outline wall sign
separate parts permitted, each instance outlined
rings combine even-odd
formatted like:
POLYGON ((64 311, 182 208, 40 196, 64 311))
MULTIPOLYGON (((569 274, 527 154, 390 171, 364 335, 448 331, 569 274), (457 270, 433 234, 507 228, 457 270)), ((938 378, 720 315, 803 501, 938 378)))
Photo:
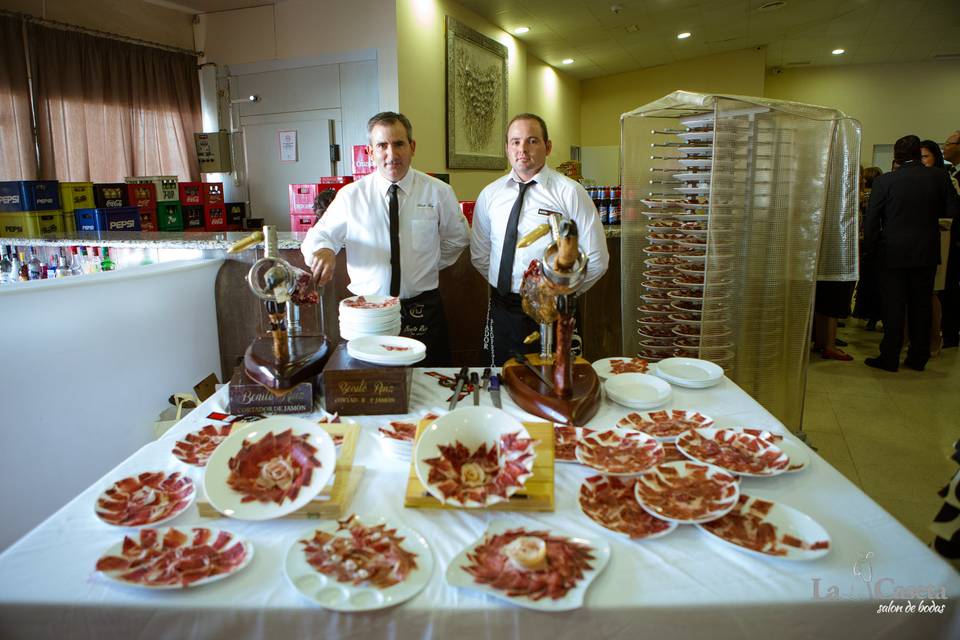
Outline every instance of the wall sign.
POLYGON ((288 163, 297 162, 298 158, 297 139, 297 130, 278 130, 279 152, 279 159, 281 163, 288 163))

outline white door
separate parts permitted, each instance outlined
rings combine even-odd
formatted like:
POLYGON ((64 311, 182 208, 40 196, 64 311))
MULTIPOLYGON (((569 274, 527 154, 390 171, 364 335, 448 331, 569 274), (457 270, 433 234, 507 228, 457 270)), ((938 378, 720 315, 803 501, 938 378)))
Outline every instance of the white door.
POLYGON ((315 183, 323 176, 342 175, 342 162, 331 162, 331 144, 342 138, 341 109, 324 109, 281 114, 241 116, 240 121, 246 154, 250 209, 248 217, 263 218, 265 223, 277 225, 278 230, 290 231, 290 222, 287 193, 289 184, 315 183), (281 148, 281 132, 296 132, 283 134, 286 145, 281 148), (289 143, 295 135, 295 149, 289 143))

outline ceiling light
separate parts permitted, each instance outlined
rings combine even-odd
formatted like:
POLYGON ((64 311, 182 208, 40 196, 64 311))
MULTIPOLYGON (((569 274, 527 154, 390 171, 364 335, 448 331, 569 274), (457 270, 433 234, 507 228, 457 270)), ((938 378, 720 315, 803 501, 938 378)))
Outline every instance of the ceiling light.
POLYGON ((574 59, 570 58, 566 58, 566 59, 561 60, 562 64, 567 65, 572 64, 574 61, 574 59))
POLYGON ((837 48, 830 52, 834 55, 841 55, 845 53, 845 49, 841 48, 837 48))
POLYGON ((524 26, 520 27, 518 27, 514 29, 514 33, 517 35, 521 35, 529 32, 531 28, 524 26))
POLYGON ((677 39, 681 39, 682 40, 691 37, 691 32, 682 32, 677 34, 677 39))

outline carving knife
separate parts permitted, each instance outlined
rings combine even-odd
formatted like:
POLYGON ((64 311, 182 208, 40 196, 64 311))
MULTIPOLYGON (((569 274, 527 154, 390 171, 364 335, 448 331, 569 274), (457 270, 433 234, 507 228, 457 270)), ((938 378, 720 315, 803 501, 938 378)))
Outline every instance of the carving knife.
POLYGON ((484 368, 481 378, 481 386, 482 390, 486 391, 488 387, 491 373, 491 368, 487 367, 488 368, 484 368))
POLYGON ((479 406, 480 402, 480 381, 477 372, 472 372, 470 375, 470 381, 473 386, 474 406, 479 406))
POLYGON ((498 375, 494 374, 489 378, 489 391, 493 404, 497 408, 502 408, 500 394, 500 379, 498 375))
POLYGON ((518 362, 523 365, 551 390, 554 390, 554 383, 545 376, 540 369, 531 364, 524 354, 517 352, 514 355, 514 359, 518 362))
POLYGON ((448 408, 450 411, 454 410, 459 401, 461 391, 466 383, 469 376, 469 368, 464 365, 456 376, 457 381, 451 401, 448 408))

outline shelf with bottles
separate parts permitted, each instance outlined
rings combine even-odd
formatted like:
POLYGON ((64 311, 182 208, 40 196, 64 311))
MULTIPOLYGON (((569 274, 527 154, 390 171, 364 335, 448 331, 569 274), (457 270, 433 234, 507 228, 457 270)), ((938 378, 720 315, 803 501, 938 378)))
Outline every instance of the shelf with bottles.
POLYGON ((621 188, 619 184, 612 186, 584 186, 593 201, 601 221, 605 225, 619 225, 621 220, 621 188))
POLYGON ((96 246, 74 245, 67 247, 0 245, 0 285, 15 283, 89 275, 109 271, 136 264, 148 264, 158 261, 145 255, 143 250, 120 249, 96 246))

